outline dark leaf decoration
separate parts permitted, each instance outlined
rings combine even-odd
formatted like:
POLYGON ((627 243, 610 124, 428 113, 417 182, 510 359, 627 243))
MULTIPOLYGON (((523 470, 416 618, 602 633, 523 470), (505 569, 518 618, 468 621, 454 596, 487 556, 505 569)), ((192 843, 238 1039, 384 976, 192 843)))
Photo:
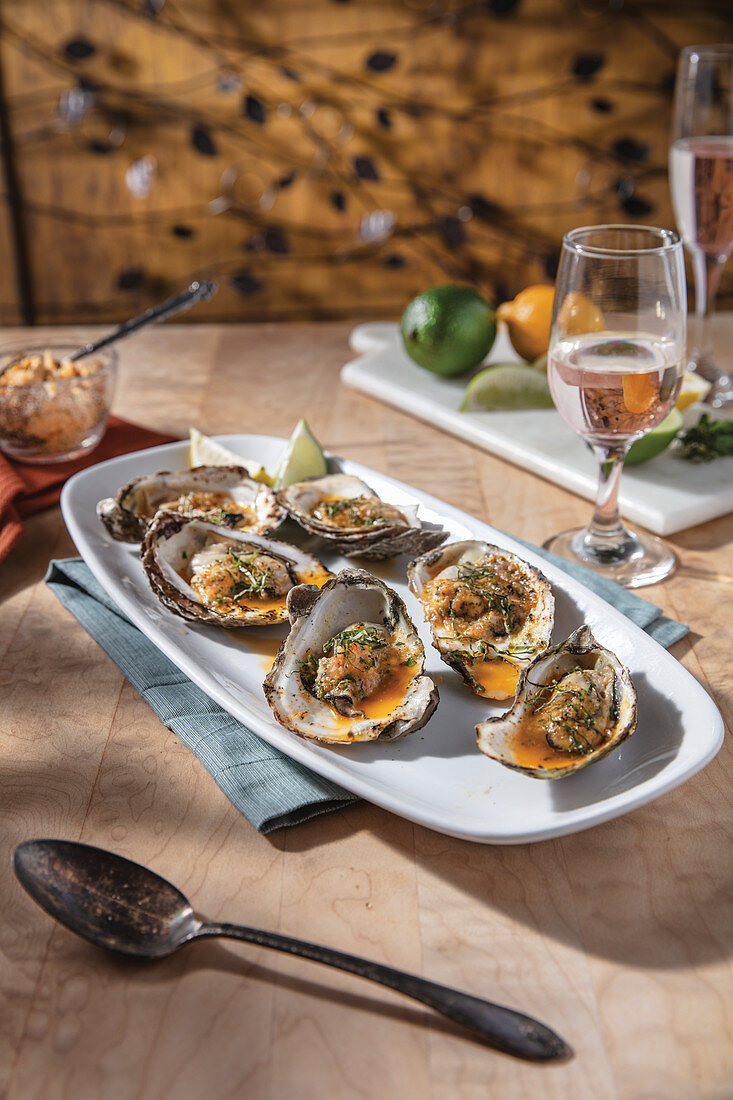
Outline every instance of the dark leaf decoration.
POLYGON ((283 66, 280 68, 280 72, 283 77, 293 82, 300 82, 300 77, 298 73, 293 69, 287 66, 283 66))
POLYGON ((653 212, 654 208, 653 204, 649 201, 639 196, 631 195, 622 199, 620 204, 623 210, 629 215, 633 217, 643 217, 647 216, 653 212))
POLYGON ((346 197, 342 191, 338 190, 333 190, 330 194, 329 198, 332 206, 341 213, 346 209, 346 197))
POLYGON ((78 86, 80 90, 92 93, 97 93, 100 87, 97 81, 90 77, 86 76, 80 76, 78 79, 78 86))
POLYGON ((493 222, 497 220, 503 213, 502 207, 494 201, 486 198, 485 196, 479 193, 472 193, 468 199, 468 204, 473 212, 474 216, 482 220, 493 222))
POLYGON ((387 51, 378 50, 369 55, 366 61, 366 68, 374 72, 385 72, 393 68, 397 61, 397 55, 387 51))
POLYGON ((614 184, 615 189, 620 198, 625 199, 633 194, 635 187, 635 182, 631 176, 624 176, 617 178, 614 184))
POLYGON ((282 190, 289 188, 293 183, 297 176, 296 170, 294 170, 285 174, 278 179, 277 184, 278 188, 282 190))
POLYGON ((249 94, 245 97, 243 111, 244 115, 252 121, 262 126, 266 121, 266 109, 262 101, 253 95, 249 94))
POLYGON ((278 228, 270 228, 265 231, 264 238, 265 248, 272 253, 284 255, 290 252, 290 245, 285 235, 278 228))
POLYGON ((67 41, 63 48, 63 53, 69 60, 85 60, 96 53, 96 47, 90 40, 83 36, 78 36, 67 41))
POLYGON ((145 280, 145 273, 143 268, 139 267, 132 267, 119 272, 117 280, 117 288, 120 290, 132 290, 140 288, 143 284, 145 280))
POLYGON ((621 137, 613 145, 613 152, 619 159, 636 162, 642 162, 647 158, 650 151, 649 145, 638 141, 630 137, 621 137))
POLYGON ((89 151, 96 155, 104 156, 109 155, 114 152, 115 148, 116 147, 109 142, 98 139, 89 139, 88 146, 89 151))
POLYGON ((593 110, 599 113, 606 114, 611 113, 614 109, 614 105, 612 101, 604 97, 597 97, 591 100, 591 105, 593 110))
POLYGON ((263 283, 248 271, 244 269, 230 276, 229 283, 234 291, 243 296, 253 295, 262 289, 263 283))
POLYGON ((373 181, 379 181, 380 177, 379 173, 371 157, 364 155, 355 156, 353 162, 355 174, 361 179, 373 181))
POLYGON ((217 149, 209 128, 201 124, 196 124, 191 131, 191 144, 201 155, 213 157, 217 154, 217 149))
POLYGON ((393 253, 385 256, 382 261, 384 267, 391 269, 401 269, 407 267, 407 261, 405 257, 398 253, 393 253))
POLYGON ((390 129, 392 125, 392 120, 390 112, 384 108, 379 108, 376 112, 376 118, 379 125, 386 129, 390 129))
POLYGON ((467 239, 466 231, 463 223, 457 218, 453 216, 444 216, 439 219, 437 223, 437 227, 442 238, 446 246, 450 248, 455 248, 459 247, 465 243, 467 239))
POLYGON ((589 80, 601 69, 605 62, 604 54, 596 53, 579 54, 575 59, 572 66, 572 72, 578 79, 585 80, 589 80))
POLYGON ((675 91, 676 81, 676 69, 671 69, 662 77, 660 86, 663 93, 671 98, 673 97, 675 91))
POLYGON ((543 264, 544 270, 547 277, 552 280, 555 280, 557 274, 559 263, 559 256, 554 252, 546 254, 543 264))
POLYGON ((490 14, 499 17, 505 17, 513 13, 519 5, 520 0, 487 0, 486 9, 490 14))
POLYGON ((187 225, 181 224, 172 225, 171 231, 174 236, 180 239, 190 239, 196 234, 193 228, 187 225))

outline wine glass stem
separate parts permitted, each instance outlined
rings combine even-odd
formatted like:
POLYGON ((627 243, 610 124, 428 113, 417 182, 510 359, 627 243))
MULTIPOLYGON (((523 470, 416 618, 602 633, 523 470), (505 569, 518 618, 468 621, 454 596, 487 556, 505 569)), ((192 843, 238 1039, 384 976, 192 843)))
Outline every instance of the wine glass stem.
POLYGON ((627 445, 613 447, 596 445, 594 449, 599 465, 599 479, 594 514, 587 530, 586 542, 591 547, 602 553, 622 545, 627 538, 627 534, 620 517, 618 507, 618 498, 619 486, 627 445))

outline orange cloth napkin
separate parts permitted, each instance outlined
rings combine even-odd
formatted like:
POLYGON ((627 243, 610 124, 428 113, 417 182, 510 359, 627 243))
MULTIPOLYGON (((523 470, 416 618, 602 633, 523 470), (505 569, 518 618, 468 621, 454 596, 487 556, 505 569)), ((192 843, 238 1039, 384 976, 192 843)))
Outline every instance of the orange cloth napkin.
POLYGON ((32 465, 16 462, 0 454, 0 563, 20 539, 23 529, 22 518, 55 505, 58 501, 64 483, 78 471, 119 455, 174 441, 175 437, 156 432, 111 416, 106 432, 98 447, 79 459, 54 465, 32 465))

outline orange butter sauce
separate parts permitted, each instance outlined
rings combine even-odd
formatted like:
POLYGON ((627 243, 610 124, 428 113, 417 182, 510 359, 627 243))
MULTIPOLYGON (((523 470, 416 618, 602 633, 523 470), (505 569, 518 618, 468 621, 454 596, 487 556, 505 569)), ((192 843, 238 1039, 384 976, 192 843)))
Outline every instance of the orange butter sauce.
POLYGON ((380 687, 367 698, 362 701, 359 705, 366 718, 373 721, 384 719, 399 706, 411 681, 415 678, 419 666, 416 663, 413 667, 401 664, 393 667, 390 675, 380 687))
MULTIPOLYGON (((278 635, 262 634, 250 628, 243 631, 232 630, 226 629, 227 635, 235 640, 245 648, 263 658, 260 662, 260 666, 264 671, 269 672, 285 635, 282 628, 288 624, 281 624, 278 635)), ((301 575, 301 583, 315 585, 320 588, 330 579, 331 574, 323 569, 301 575)), ((266 610, 275 607, 285 606, 287 596, 283 596, 273 599, 252 599, 248 602, 248 606, 262 608, 266 610)))
POLYGON ((522 723, 508 740, 508 744, 513 762, 523 767, 551 769, 563 768, 584 757, 582 752, 563 752, 553 748, 548 742, 546 736, 547 718, 546 705, 540 704, 535 712, 529 709, 522 716, 522 723))
POLYGON ((547 742, 543 723, 540 715, 528 713, 524 715, 522 725, 509 740, 508 745, 511 752, 511 761, 523 767, 532 768, 541 767, 547 769, 566 767, 582 755, 578 753, 568 753, 555 751, 547 742))
POLYGON ((495 692, 499 692, 499 698, 505 696, 510 698, 514 696, 519 677, 520 671, 516 666, 500 658, 478 661, 466 666, 470 674, 481 686, 486 697, 493 698, 495 692))

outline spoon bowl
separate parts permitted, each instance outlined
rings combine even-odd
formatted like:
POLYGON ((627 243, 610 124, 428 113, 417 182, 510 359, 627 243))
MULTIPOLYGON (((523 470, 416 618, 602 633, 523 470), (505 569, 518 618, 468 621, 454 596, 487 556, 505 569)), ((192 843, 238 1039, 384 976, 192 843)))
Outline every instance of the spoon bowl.
POLYGON ((165 957, 195 936, 201 927, 188 900, 176 887, 149 869, 113 853, 79 843, 60 840, 32 840, 19 845, 14 854, 14 865, 17 878, 36 903, 51 916, 73 932, 99 946, 129 955, 151 959, 165 957))
POLYGON ((375 962, 312 943, 245 926, 201 921, 196 917, 188 900, 175 886, 147 868, 108 851, 73 841, 50 840, 28 840, 15 849, 14 863, 17 879, 39 906, 67 928, 100 947, 143 959, 163 958, 193 939, 215 936, 241 940, 320 962, 377 982, 423 1003, 464 1027, 489 1046, 528 1060, 545 1061, 571 1056, 572 1050, 556 1033, 542 1023, 520 1012, 375 962))

